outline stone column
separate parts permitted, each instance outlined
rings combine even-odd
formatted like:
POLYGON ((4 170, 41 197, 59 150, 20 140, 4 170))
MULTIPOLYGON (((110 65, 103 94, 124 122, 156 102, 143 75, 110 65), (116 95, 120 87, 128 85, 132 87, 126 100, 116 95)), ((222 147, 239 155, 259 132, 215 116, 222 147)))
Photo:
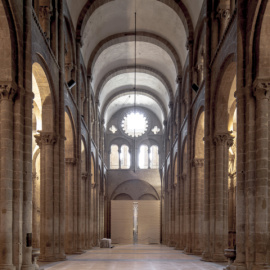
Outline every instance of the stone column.
POLYGON ((187 179, 186 174, 182 174, 180 182, 180 247, 178 247, 182 250, 184 250, 186 245, 185 232, 185 222, 184 224, 185 218, 185 189, 186 177, 187 179))
POLYGON ((40 0, 39 3, 39 18, 40 24, 45 35, 48 41, 50 40, 50 20, 52 13, 51 9, 51 5, 50 0, 40 0))
POLYGON ((1 174, 0 189, 1 193, 0 200, 0 207, 1 211, 0 214, 1 226, 0 239, 1 243, 0 248, 0 268, 10 270, 16 268, 13 264, 13 243, 12 245, 13 237, 12 225, 13 223, 13 163, 13 100, 17 91, 10 85, 4 84, 0 84, 0 116, 1 122, 0 131, 1 163, 1 174))
MULTIPOLYGON (((71 76, 71 71, 74 67, 73 68, 73 63, 65 63, 65 81, 68 82, 70 80, 71 76)), ((75 99, 77 98, 75 97, 74 97, 75 99)))
POLYGON ((269 194, 268 165, 269 156, 268 155, 269 125, 269 106, 270 84, 270 79, 256 79, 253 92, 256 99, 256 129, 255 133, 256 139, 256 160, 255 183, 255 238, 255 262, 252 270, 270 269, 268 254, 269 244, 269 221, 268 217, 269 213, 269 194))
POLYGON ((219 26, 220 24, 219 33, 219 39, 221 39, 222 38, 230 20, 231 15, 230 12, 230 5, 227 4, 229 3, 223 3, 221 0, 219 6, 218 4, 217 13, 217 17, 219 20, 219 26))
POLYGON ((39 259, 41 261, 53 261, 57 260, 54 248, 55 241, 54 224, 54 173, 54 145, 56 141, 56 137, 53 133, 41 131, 39 135, 35 135, 36 140, 38 145, 40 146, 41 158, 40 162, 41 166, 41 180, 42 184, 41 189, 41 217, 40 221, 41 225, 40 232, 40 251, 41 253, 39 259))
POLYGON ((151 164, 150 156, 151 150, 149 146, 148 149, 148 169, 151 169, 151 165, 150 162, 151 164))
POLYGON ((59 51, 58 52, 59 66, 61 70, 59 74, 59 135, 60 133, 59 140, 59 167, 60 165, 59 172, 59 244, 60 242, 59 249, 59 260, 65 260, 66 258, 64 248, 65 250, 65 188, 65 138, 65 99, 64 94, 65 96, 64 81, 65 81, 64 76, 64 31, 64 0, 58 0, 58 8, 59 6, 58 15, 58 46, 59 51))
POLYGON ((228 160, 228 151, 229 147, 233 145, 233 138, 228 131, 225 133, 220 133, 215 136, 214 141, 216 148, 216 170, 215 193, 215 222, 214 241, 215 239, 213 254, 213 261, 226 261, 226 258, 224 256, 224 249, 228 248, 228 160))
POLYGON ((87 180, 88 174, 85 172, 82 173, 81 186, 81 198, 82 202, 81 209, 82 215, 81 234, 82 249, 85 249, 86 247, 87 234, 86 221, 87 215, 86 211, 87 207, 87 197, 88 199, 87 192, 87 180))
MULTIPOLYGON (((246 125, 246 121, 249 121, 247 112, 246 107, 246 100, 244 94, 244 89, 239 87, 235 95, 237 103, 237 152, 236 150, 237 158, 237 169, 236 173, 237 185, 236 193, 235 197, 236 211, 236 228, 235 228, 237 237, 236 238, 237 255, 234 263, 235 269, 240 270, 246 270, 246 254, 247 250, 246 247, 248 236, 246 233, 247 226, 246 225, 246 212, 250 218, 250 211, 251 209, 247 212, 248 204, 246 203, 246 199, 251 205, 254 205, 252 201, 247 198, 247 194, 252 194, 252 189, 248 193, 248 173, 252 179, 254 179, 254 175, 252 171, 245 173, 246 169, 245 167, 249 162, 245 163, 248 158, 249 147, 246 143, 246 137, 248 137, 248 128, 246 125)), ((253 135, 255 129, 253 126, 250 131, 253 135)), ((252 110, 251 114, 254 119, 255 116, 252 110)), ((253 146, 251 150, 253 154, 254 153, 253 146)), ((251 158, 252 162, 253 163, 255 159, 251 158)), ((252 144, 255 142, 252 138, 252 144)), ((253 119, 250 123, 254 123, 253 119)), ((248 88, 248 92, 250 91, 248 88)), ((252 166, 253 168, 256 166, 252 166)))
POLYGON ((234 181, 235 177, 235 173, 231 174, 229 174, 228 196, 228 227, 229 239, 229 243, 228 248, 233 249, 234 249, 235 243, 234 245, 235 237, 235 185, 234 181))
POLYGON ((91 222, 90 214, 91 196, 90 191, 91 193, 90 184, 90 178, 88 173, 84 173, 82 176, 82 177, 85 181, 85 249, 89 249, 91 248, 90 239, 90 220, 91 222))
POLYGON ((94 246, 95 246, 95 241, 96 221, 96 210, 95 212, 96 204, 96 197, 95 190, 96 192, 95 185, 96 187, 95 183, 91 183, 91 245, 94 246))
POLYGON ((77 142, 76 140, 77 146, 77 151, 76 156, 79 162, 77 164, 77 191, 76 195, 77 199, 76 201, 77 203, 76 214, 77 212, 76 219, 76 224, 77 240, 76 238, 77 246, 76 244, 77 252, 75 253, 82 253, 81 235, 82 221, 82 200, 81 196, 82 192, 81 187, 81 181, 82 177, 81 173, 81 138, 82 140, 81 131, 81 114, 80 110, 81 106, 81 65, 80 59, 81 53, 81 37, 77 35, 76 44, 76 80, 77 102, 77 142))
POLYGON ((121 149, 118 145, 118 155, 119 165, 119 169, 121 169, 121 160, 120 155, 121 157, 121 149))
POLYGON ((76 252, 76 250, 74 240, 75 235, 74 230, 74 209, 75 205, 74 198, 74 185, 76 184, 74 180, 74 166, 76 162, 77 161, 73 158, 67 158, 65 159, 66 167, 66 182, 65 186, 66 196, 65 195, 66 200, 65 215, 65 253, 70 254, 72 254, 76 252))
POLYGON ((38 187, 38 181, 40 185, 40 182, 36 172, 33 172, 32 174, 33 188, 33 203, 32 220, 32 224, 33 230, 32 228, 33 237, 32 235, 33 242, 32 246, 34 247, 32 248, 40 248, 40 215, 39 213, 38 215, 38 210, 40 214, 40 207, 39 209, 38 206, 39 196, 38 198, 39 193, 38 190, 40 190, 40 187, 38 187))
POLYGON ((203 225, 202 227, 203 219, 203 215, 204 185, 204 159, 194 159, 193 163, 195 168, 195 185, 194 190, 195 188, 194 205, 194 240, 193 253, 198 255, 202 255, 203 243, 203 225))

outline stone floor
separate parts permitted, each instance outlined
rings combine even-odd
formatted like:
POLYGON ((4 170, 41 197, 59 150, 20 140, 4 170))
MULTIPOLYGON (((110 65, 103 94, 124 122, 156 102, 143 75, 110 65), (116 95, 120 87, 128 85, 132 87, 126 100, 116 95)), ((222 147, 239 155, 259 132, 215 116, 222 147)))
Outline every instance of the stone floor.
POLYGON ((86 252, 85 254, 69 256, 67 261, 48 264, 39 263, 40 269, 61 270, 84 270, 88 269, 103 270, 171 270, 222 270, 226 264, 207 263, 200 260, 200 257, 191 255, 186 255, 181 251, 175 250, 172 248, 160 245, 116 245, 114 248, 106 249, 95 248, 86 252))

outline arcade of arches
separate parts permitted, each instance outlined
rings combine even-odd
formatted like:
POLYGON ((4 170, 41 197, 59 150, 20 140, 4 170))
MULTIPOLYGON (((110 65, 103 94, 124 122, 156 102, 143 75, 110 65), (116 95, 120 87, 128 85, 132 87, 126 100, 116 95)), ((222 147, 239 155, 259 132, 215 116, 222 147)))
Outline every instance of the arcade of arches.
POLYGON ((38 260, 42 262, 64 261, 67 254, 79 254, 98 246, 102 238, 111 238, 114 243, 163 244, 189 254, 198 255, 206 262, 227 262, 224 251, 229 248, 237 256, 227 270, 253 270, 270 269, 270 70, 270 0, 43 0, 0 0, 0 247, 0 270, 36 269, 35 256, 40 252, 38 260))

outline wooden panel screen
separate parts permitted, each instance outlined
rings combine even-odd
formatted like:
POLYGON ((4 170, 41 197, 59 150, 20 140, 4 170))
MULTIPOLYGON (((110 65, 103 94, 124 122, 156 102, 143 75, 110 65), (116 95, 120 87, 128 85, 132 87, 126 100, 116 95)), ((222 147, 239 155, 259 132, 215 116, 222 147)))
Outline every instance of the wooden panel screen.
POLYGON ((160 201, 148 200, 144 201, 139 201, 138 212, 138 244, 159 244, 160 242, 160 201))
POLYGON ((111 203, 111 235, 112 243, 117 244, 133 244, 133 239, 134 207, 134 202, 138 203, 138 244, 160 244, 160 201, 152 200, 141 200, 137 201, 125 200, 112 200, 111 203))
POLYGON ((120 200, 114 200, 112 201, 111 202, 111 235, 112 243, 117 244, 132 244, 133 242, 133 201, 129 200, 130 201, 120 200))

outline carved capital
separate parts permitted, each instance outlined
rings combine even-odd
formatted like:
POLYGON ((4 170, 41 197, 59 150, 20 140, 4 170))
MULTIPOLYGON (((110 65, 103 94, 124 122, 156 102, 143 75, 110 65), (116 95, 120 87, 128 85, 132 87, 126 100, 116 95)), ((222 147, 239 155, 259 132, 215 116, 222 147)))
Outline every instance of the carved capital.
POLYGON ((76 164, 76 159, 74 158, 66 158, 65 161, 66 164, 71 164, 72 165, 76 164))
POLYGON ((269 101, 270 85, 270 78, 262 79, 263 78, 258 78, 254 81, 253 90, 253 94, 256 98, 257 100, 268 99, 269 101))
POLYGON ((173 109, 174 103, 173 101, 170 101, 168 105, 171 110, 173 109))
POLYGON ((41 138, 40 134, 35 134, 37 135, 34 135, 36 143, 39 147, 40 149, 42 145, 41 141, 41 138))
MULTIPOLYGON (((54 133, 50 132, 39 131, 40 137, 40 142, 42 145, 55 144, 57 140, 56 135, 54 133)), ((35 137, 37 138, 36 135, 35 137)))
POLYGON ((65 70, 68 72, 72 70, 73 68, 73 63, 65 63, 65 70))
POLYGON ((182 82, 182 76, 180 75, 178 75, 176 79, 176 83, 179 84, 183 83, 182 82))
POLYGON ((186 42, 186 48, 189 52, 192 48, 193 44, 193 39, 188 38, 186 42))
POLYGON ((217 10, 217 18, 221 19, 219 20, 224 22, 229 21, 231 15, 230 12, 230 8, 226 7, 223 7, 219 6, 217 10))
POLYGON ((186 179, 187 174, 186 176, 186 174, 182 174, 181 177, 182 181, 185 181, 186 179))
POLYGON ((216 134, 216 136, 214 138, 214 144, 219 145, 223 145, 229 147, 231 147, 232 146, 234 142, 234 138, 231 134, 231 132, 224 132, 226 133, 222 133, 216 134))
POLYGON ((82 173, 82 179, 86 181, 88 177, 88 173, 87 172, 83 172, 85 173, 82 173))
POLYGON ((194 167, 198 167, 199 168, 204 166, 204 159, 194 159, 193 161, 193 165, 194 167))
POLYGON ((14 98, 17 92, 11 85, 5 84, 0 84, 0 100, 11 100, 11 102, 14 98))
POLYGON ((39 6, 39 17, 41 20, 46 19, 50 19, 50 17, 52 14, 51 10, 49 6, 39 6))

